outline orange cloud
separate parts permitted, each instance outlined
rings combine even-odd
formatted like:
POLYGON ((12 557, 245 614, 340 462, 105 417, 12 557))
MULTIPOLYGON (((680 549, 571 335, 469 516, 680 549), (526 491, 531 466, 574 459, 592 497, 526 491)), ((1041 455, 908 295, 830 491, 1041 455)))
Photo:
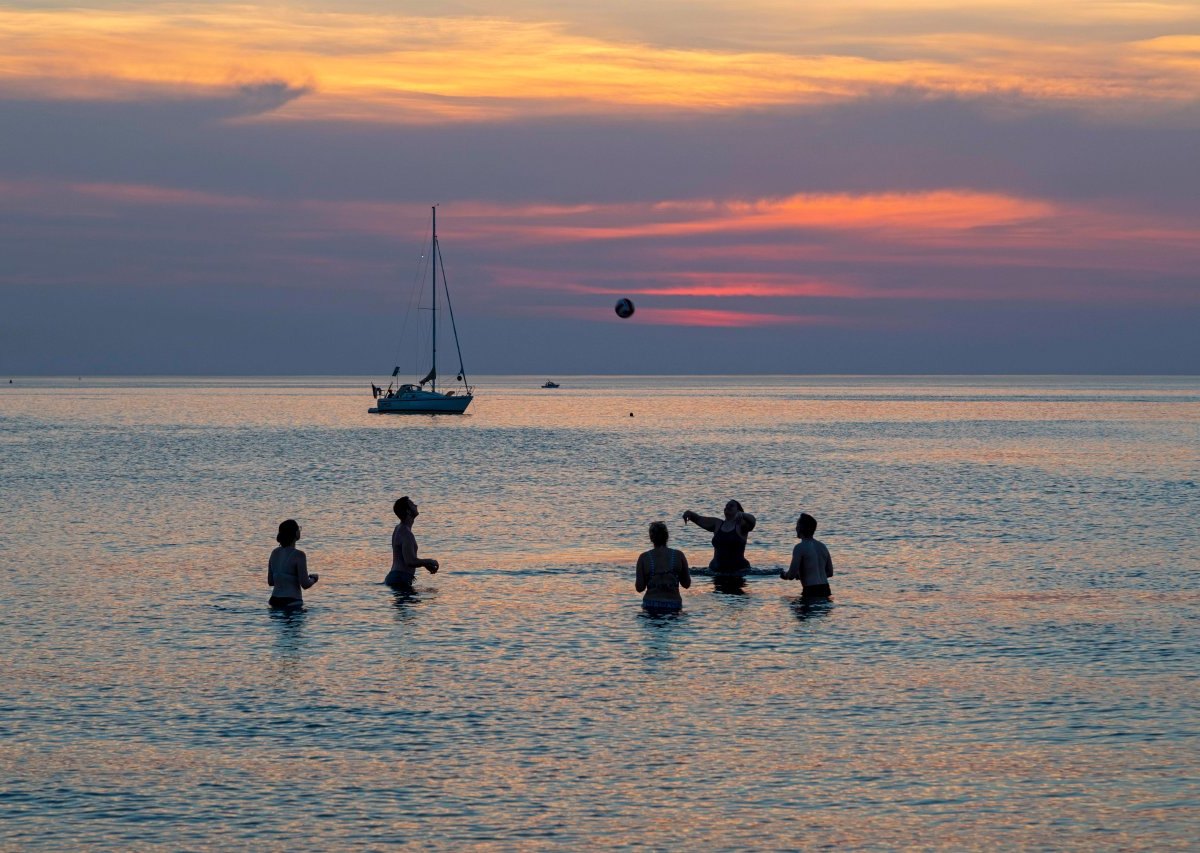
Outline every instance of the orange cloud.
MULTIPOLYGON (((516 246, 602 242, 622 243, 622 252, 642 252, 643 267, 636 280, 665 282, 664 276, 645 277, 645 265, 679 272, 681 268, 757 265, 752 275, 760 285, 768 265, 828 262, 880 264, 898 263, 952 266, 1033 266, 1182 272, 1200 264, 1200 228, 1194 220, 1119 208, 960 190, 850 195, 812 194, 745 201, 691 201, 589 206, 557 209, 463 205, 455 206, 455 228, 481 246, 498 252, 516 246)), ((787 287, 810 286, 794 278, 787 287)))
MULTIPOLYGON (((604 317, 615 322, 639 322, 643 324, 721 328, 737 328, 788 325, 820 326, 845 325, 851 322, 844 318, 821 315, 759 313, 714 309, 639 307, 631 320, 622 320, 613 315, 604 317)), ((539 312, 559 316, 593 320, 598 316, 594 309, 569 306, 556 307, 543 307, 539 312)))
POLYGON ((783 297, 845 297, 866 293, 865 289, 857 285, 826 281, 820 281, 785 275, 753 275, 698 272, 681 272, 652 277, 659 281, 680 280, 691 282, 683 284, 631 283, 628 276, 621 286, 574 283, 557 285, 555 289, 575 293, 597 295, 632 296, 640 295, 670 297, 760 298, 783 297))
MULTIPOLYGON (((299 97, 266 106, 275 118, 386 121, 475 121, 525 115, 676 110, 729 110, 845 100, 902 88, 954 95, 1000 94, 1039 101, 1086 104, 1094 102, 1175 105, 1195 98, 1200 82, 1190 35, 1180 33, 1144 40, 1145 20, 1098 18, 1074 3, 1078 17, 1112 34, 1081 39, 1065 14, 1042 27, 1006 25, 1004 7, 1023 15, 1034 7, 1011 1, 1000 4, 990 24, 969 32, 944 26, 955 15, 952 6, 926 7, 915 31, 888 32, 877 24, 881 10, 895 13, 895 5, 857 2, 831 17, 831 28, 796 25, 797 12, 760 3, 758 30, 746 29, 745 15, 729 17, 737 36, 721 39, 699 32, 695 44, 677 40, 670 45, 573 18, 565 6, 557 18, 461 16, 430 17, 404 13, 324 12, 277 5, 154 3, 105 10, 73 8, 0 10, 0 90, 46 97, 112 99, 169 91, 211 94, 262 81, 289 81, 299 97), (760 23, 778 19, 778 31, 760 23)), ((1158 15, 1160 25, 1186 26, 1187 17, 1158 15)))
POLYGON ((752 327, 778 325, 828 325, 841 323, 840 319, 820 316, 785 315, 706 309, 690 309, 646 308, 641 311, 642 322, 658 325, 695 326, 706 327, 752 327))
MULTIPOLYGON (((917 193, 847 194, 808 194, 751 201, 707 201, 665 202, 651 205, 592 207, 585 216, 563 216, 561 211, 526 216, 521 231, 525 238, 545 242, 660 238, 778 231, 867 229, 905 234, 910 240, 920 233, 956 232, 1011 224, 1050 216, 1054 206, 1040 200, 969 191, 943 190, 917 193)), ((506 232, 511 228, 505 221, 489 224, 483 230, 506 232)))
POLYGON ((70 184, 70 190, 80 195, 122 204, 180 207, 229 207, 254 208, 267 206, 267 202, 250 197, 214 193, 202 191, 138 184, 92 183, 70 184))

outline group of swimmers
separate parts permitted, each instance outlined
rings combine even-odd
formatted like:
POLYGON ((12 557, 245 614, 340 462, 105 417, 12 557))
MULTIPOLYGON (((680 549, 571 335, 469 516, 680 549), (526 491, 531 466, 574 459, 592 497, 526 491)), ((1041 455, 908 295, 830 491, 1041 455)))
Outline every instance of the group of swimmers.
MULTIPOLYGON (((686 556, 681 551, 667 547, 669 532, 666 523, 658 521, 649 524, 649 537, 653 546, 638 557, 635 574, 635 590, 644 593, 643 606, 649 612, 670 612, 682 609, 681 589, 691 588, 691 576, 686 556)), ((744 554, 749 534, 756 527, 756 519, 734 499, 725 504, 723 518, 704 516, 687 509, 682 515, 684 525, 690 522, 711 533, 714 555, 708 569, 715 578, 742 577, 750 566, 744 554)), ((291 612, 303 608, 303 591, 318 583, 318 573, 308 573, 306 555, 295 547, 302 529, 294 519, 280 523, 276 539, 278 544, 269 557, 267 583, 273 587, 270 607, 291 612)), ((778 575, 784 580, 800 580, 804 599, 830 597, 829 577, 835 572, 827 546, 814 538, 817 525, 815 517, 803 512, 796 522, 796 534, 800 541, 793 549, 790 567, 778 575)), ((392 508, 399 521, 392 532, 392 567, 383 582, 397 589, 411 589, 417 570, 423 568, 433 575, 439 570, 438 560, 418 558, 418 546, 411 527, 419 514, 418 505, 407 495, 396 500, 392 508)))

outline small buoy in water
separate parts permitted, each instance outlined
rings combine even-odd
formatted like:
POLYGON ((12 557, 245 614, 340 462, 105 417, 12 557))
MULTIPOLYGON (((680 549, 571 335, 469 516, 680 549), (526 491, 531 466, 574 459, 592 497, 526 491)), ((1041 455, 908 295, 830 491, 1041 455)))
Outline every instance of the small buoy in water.
POLYGON ((627 319, 633 315, 635 311, 635 307, 631 300, 627 298, 620 298, 615 305, 615 311, 617 315, 623 319, 627 319))

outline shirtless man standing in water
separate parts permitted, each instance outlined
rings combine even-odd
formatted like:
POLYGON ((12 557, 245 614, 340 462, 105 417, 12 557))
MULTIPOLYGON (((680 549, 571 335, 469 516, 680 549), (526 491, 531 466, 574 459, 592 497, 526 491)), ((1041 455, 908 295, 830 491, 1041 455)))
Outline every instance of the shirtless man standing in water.
POLYGON ((834 574, 833 564, 827 547, 821 542, 814 538, 817 523, 815 518, 807 513, 801 513, 796 525, 796 532, 801 541, 794 548, 789 570, 780 572, 780 577, 786 580, 800 579, 803 586, 802 595, 807 598, 829 597, 832 593, 827 579, 834 574))
POLYGON ((385 579, 385 584, 400 589, 410 588, 415 578, 416 569, 422 567, 434 575, 439 569, 438 560, 418 558, 417 553, 418 546, 411 527, 419 514, 418 505, 407 496, 403 496, 394 503, 393 509, 400 522, 393 529, 392 542, 393 561, 391 569, 385 579))

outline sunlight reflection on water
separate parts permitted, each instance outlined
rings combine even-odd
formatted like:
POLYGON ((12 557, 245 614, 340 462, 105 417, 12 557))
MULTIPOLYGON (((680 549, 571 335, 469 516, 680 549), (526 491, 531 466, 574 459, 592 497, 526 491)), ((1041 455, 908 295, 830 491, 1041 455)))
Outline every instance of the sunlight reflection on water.
POLYGON ((330 847, 411 843, 597 847, 999 846, 1185 848, 1193 841, 1199 794, 1195 772, 1200 449, 1200 382, 1190 379, 640 378, 575 379, 548 393, 523 378, 487 379, 469 416, 456 419, 370 417, 362 380, 24 380, 0 393, 3 643, 0 689, 0 842, 17 847, 330 847), (734 593, 699 575, 679 616, 651 617, 639 610, 631 569, 649 521, 662 518, 694 564, 707 561, 707 535, 678 521, 684 507, 714 514, 734 495, 760 519, 747 554, 760 571, 734 593), (265 610, 264 566, 278 520, 299 518, 312 568, 322 573, 306 613, 288 617, 265 610), (786 563, 799 510, 814 512, 838 567, 832 602, 807 603, 769 573, 786 563), (384 588, 393 498, 407 492, 421 501, 420 550, 444 565, 405 596, 384 588))

